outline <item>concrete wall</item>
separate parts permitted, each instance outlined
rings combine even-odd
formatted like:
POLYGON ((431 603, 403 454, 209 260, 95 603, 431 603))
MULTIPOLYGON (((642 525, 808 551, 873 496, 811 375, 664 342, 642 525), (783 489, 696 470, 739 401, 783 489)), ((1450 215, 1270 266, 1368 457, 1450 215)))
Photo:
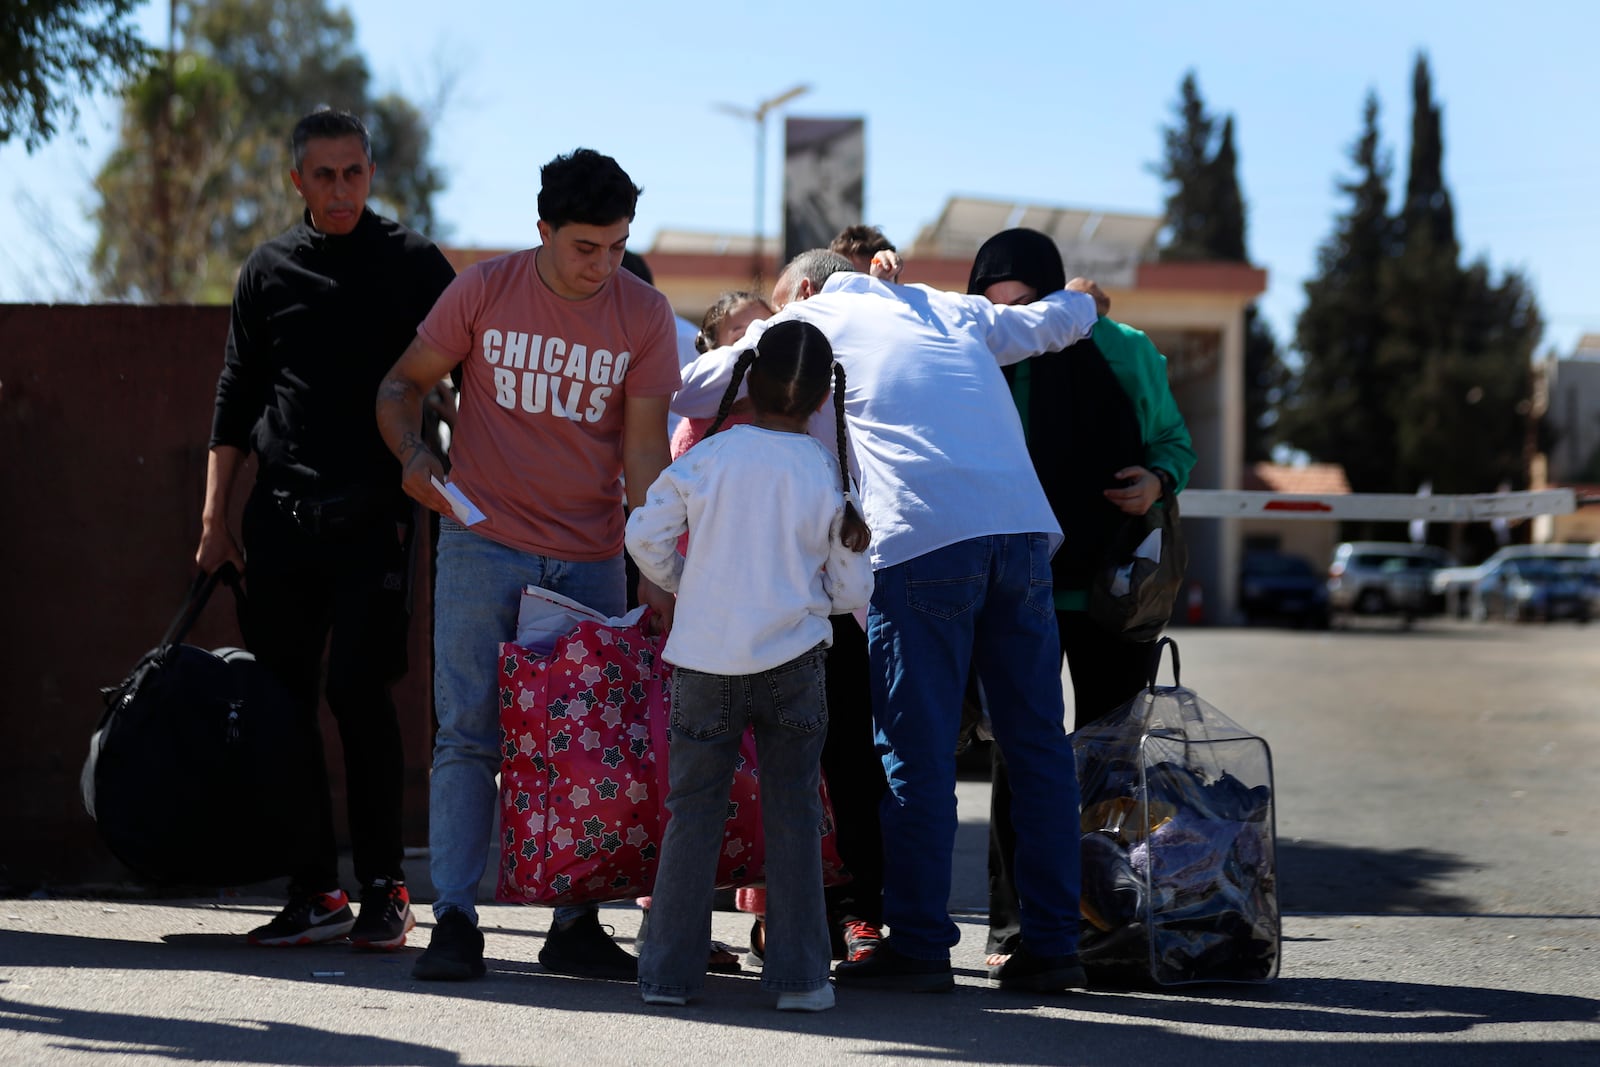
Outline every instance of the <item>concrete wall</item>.
MULTIPOLYGON (((0 305, 0 494, 8 521, 0 522, 0 597, 0 893, 44 887, 126 883, 131 877, 100 843, 79 799, 78 778, 87 745, 104 707, 98 689, 118 682, 146 650, 157 643, 181 604, 194 571, 213 396, 227 329, 226 307, 181 307, 0 305)), ((409 675, 396 688, 407 757, 406 842, 423 845, 426 837, 426 777, 431 747, 430 542, 420 554, 409 675)), ((239 643, 231 595, 220 590, 187 641, 204 648, 239 643)), ((336 733, 323 715, 342 835, 343 777, 336 733)), ((227 798, 195 797, 197 803, 224 803, 227 798)), ((243 505, 249 472, 234 504, 243 505)))

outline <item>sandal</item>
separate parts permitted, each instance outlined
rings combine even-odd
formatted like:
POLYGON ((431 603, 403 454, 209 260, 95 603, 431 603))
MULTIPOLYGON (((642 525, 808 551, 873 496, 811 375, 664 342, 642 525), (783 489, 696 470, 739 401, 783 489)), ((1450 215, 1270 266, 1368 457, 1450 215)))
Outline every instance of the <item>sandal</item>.
MULTIPOLYGON (((723 942, 712 939, 709 945, 707 969, 708 973, 731 974, 738 974, 742 973, 738 954, 733 947, 723 942)), ((636 938, 636 944, 643 946, 649 926, 650 910, 647 906, 642 908, 642 916, 639 931, 636 938)))
POLYGON ((738 954, 730 945, 713 939, 710 943, 707 971, 711 973, 726 974, 741 974, 742 970, 738 954))
POLYGON ((746 960, 753 969, 761 969, 764 965, 765 933, 763 918, 757 917, 753 923, 750 935, 750 947, 746 960))

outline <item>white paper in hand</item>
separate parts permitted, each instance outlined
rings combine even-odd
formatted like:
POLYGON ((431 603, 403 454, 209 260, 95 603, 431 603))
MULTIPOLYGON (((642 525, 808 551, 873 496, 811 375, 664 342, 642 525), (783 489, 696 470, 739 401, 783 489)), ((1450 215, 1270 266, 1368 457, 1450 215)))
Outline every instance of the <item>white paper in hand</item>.
POLYGON ((452 483, 441 482, 436 476, 431 476, 432 485, 450 502, 454 517, 462 526, 470 526, 482 521, 487 517, 452 483))

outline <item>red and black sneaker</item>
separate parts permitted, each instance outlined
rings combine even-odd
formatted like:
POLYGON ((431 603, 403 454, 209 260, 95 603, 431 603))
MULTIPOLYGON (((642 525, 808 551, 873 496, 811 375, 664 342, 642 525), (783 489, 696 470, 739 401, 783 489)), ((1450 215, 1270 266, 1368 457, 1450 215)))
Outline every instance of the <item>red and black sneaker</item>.
POLYGON ((393 950, 405 946, 407 933, 416 926, 416 921, 410 907, 409 893, 403 882, 387 879, 379 879, 364 887, 361 894, 359 915, 349 935, 354 946, 361 949, 380 950, 393 950))
POLYGON ((869 922, 856 920, 843 923, 845 951, 843 958, 845 962, 858 962, 869 958, 877 949, 883 938, 880 927, 869 922))
POLYGON ((356 922, 347 894, 343 890, 336 889, 292 898, 278 915, 268 923, 249 932, 249 942, 254 945, 276 947, 311 945, 339 939, 348 935, 356 922))

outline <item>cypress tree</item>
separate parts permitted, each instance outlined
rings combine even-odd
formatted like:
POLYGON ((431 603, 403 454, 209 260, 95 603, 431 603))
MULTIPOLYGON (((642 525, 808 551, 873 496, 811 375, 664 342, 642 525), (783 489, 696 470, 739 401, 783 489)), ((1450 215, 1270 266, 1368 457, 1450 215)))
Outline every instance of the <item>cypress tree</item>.
POLYGON ((1285 440, 1317 459, 1342 464, 1351 487, 1360 493, 1394 489, 1393 460, 1395 429, 1388 400, 1393 384, 1380 372, 1378 352, 1386 333, 1383 274, 1395 247, 1394 225, 1388 213, 1390 164, 1378 131, 1379 103, 1370 91, 1363 107, 1363 130, 1349 152, 1357 174, 1337 187, 1350 200, 1349 207, 1318 251, 1318 275, 1305 284, 1307 303, 1297 322, 1296 345, 1301 354, 1301 368, 1282 414, 1281 431, 1285 440))
POLYGON ((1164 260, 1203 260, 1213 258, 1207 243, 1208 219, 1214 208, 1213 185, 1216 175, 1212 166, 1214 118, 1208 114, 1199 92, 1195 74, 1191 69, 1181 80, 1179 99, 1173 108, 1174 123, 1164 130, 1164 155, 1162 164, 1151 168, 1168 186, 1160 258, 1164 260))
POLYGON ((1341 187, 1352 203, 1319 253, 1319 275, 1306 284, 1307 304, 1296 325, 1301 367, 1282 423, 1287 441, 1318 459, 1342 463, 1355 491, 1411 493, 1426 481, 1439 493, 1481 492, 1526 484, 1528 455, 1532 448, 1530 360, 1541 330, 1538 304, 1525 279, 1513 271, 1496 280, 1484 259, 1462 268, 1451 198, 1443 176, 1442 108, 1435 102, 1427 59, 1419 55, 1414 66, 1412 132, 1404 199, 1391 217, 1387 210, 1389 166, 1377 139, 1377 98, 1368 94, 1362 135, 1351 154, 1359 178, 1341 187))
MULTIPOLYGON (((1232 115, 1219 121, 1207 111, 1192 70, 1181 79, 1179 99, 1173 109, 1174 125, 1164 130, 1165 158, 1159 167, 1151 168, 1169 184, 1163 241, 1158 255, 1164 260, 1248 262, 1246 208, 1237 177, 1237 154, 1232 115)), ((1281 396, 1285 375, 1276 340, 1268 324, 1254 305, 1247 308, 1244 359, 1244 459, 1250 462, 1268 459, 1274 436, 1275 407, 1281 396)))
POLYGON ((1485 260, 1461 267, 1452 201, 1443 176, 1442 108, 1434 101, 1427 56, 1418 55, 1413 72, 1412 142, 1405 200, 1396 222, 1399 246, 1386 278, 1384 303, 1388 328, 1379 358, 1385 372, 1402 385, 1389 396, 1395 426, 1396 488, 1406 491, 1427 480, 1440 492, 1490 492, 1505 482, 1517 487, 1526 483, 1526 447, 1531 376, 1529 361, 1540 330, 1537 305, 1523 278, 1513 273, 1496 282, 1485 260))

